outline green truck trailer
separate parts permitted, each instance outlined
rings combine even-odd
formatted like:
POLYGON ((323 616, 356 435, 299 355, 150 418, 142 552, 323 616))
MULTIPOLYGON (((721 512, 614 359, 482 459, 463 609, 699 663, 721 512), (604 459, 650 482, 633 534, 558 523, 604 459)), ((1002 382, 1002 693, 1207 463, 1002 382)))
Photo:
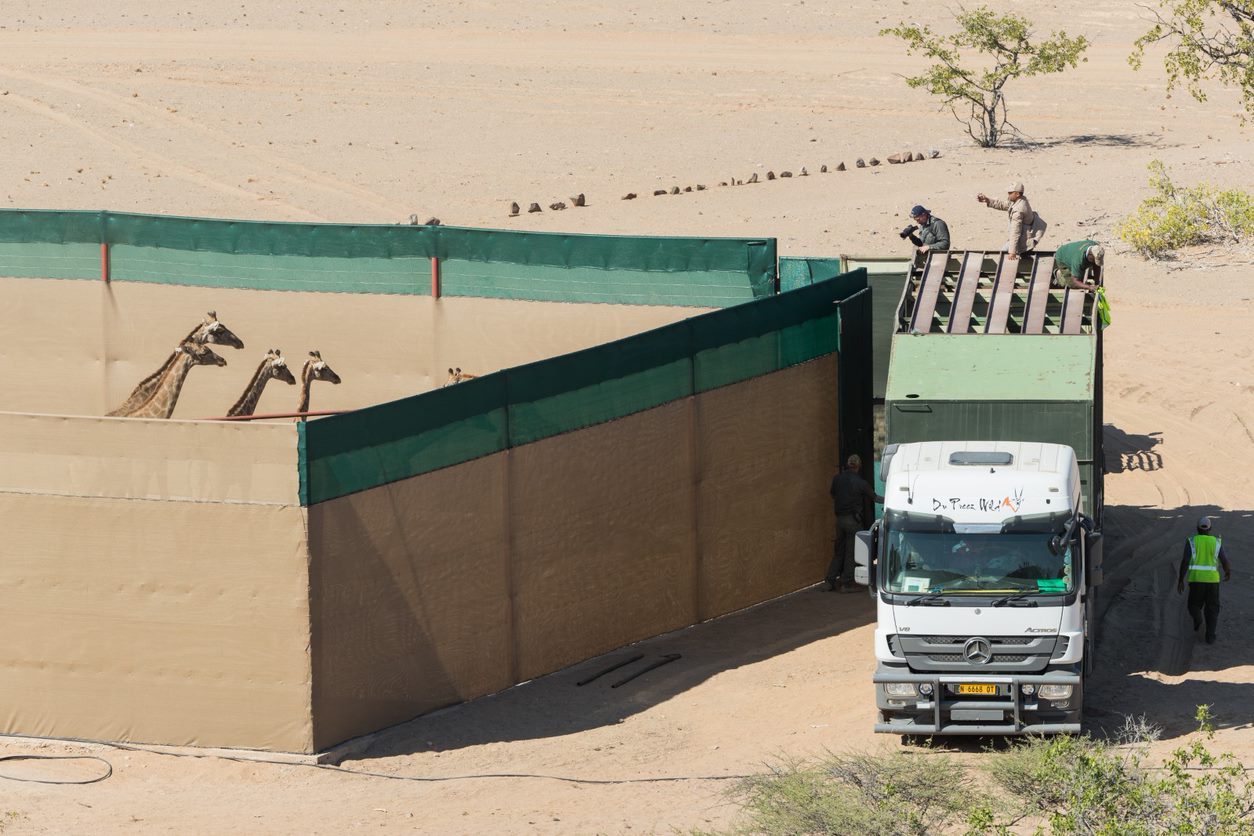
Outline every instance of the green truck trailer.
POLYGON ((1102 335, 1093 291, 1052 287, 1053 252, 1044 252, 1009 262, 1002 253, 968 251, 932 254, 916 263, 899 299, 885 394, 886 443, 961 440, 1050 442, 1067 445, 1075 451, 1083 486, 1085 514, 1099 526, 1103 501, 1102 335))

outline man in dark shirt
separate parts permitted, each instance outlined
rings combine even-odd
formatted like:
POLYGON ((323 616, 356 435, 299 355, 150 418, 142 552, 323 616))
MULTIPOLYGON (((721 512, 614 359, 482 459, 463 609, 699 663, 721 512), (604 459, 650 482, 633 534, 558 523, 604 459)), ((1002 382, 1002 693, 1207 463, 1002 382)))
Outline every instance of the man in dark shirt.
POLYGON ((844 470, 833 478, 829 491, 832 498, 836 522, 836 536, 834 554, 825 577, 829 591, 858 592, 854 579, 854 544, 856 532, 863 529, 873 518, 874 502, 882 502, 882 498, 875 494, 867 481, 860 476, 861 458, 855 453, 847 458, 844 470))

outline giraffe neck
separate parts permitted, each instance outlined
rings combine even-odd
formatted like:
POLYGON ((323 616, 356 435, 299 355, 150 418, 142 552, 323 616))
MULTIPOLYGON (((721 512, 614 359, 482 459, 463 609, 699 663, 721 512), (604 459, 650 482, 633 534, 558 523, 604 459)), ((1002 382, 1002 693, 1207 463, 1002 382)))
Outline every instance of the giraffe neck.
POLYGON ((271 377, 269 373, 271 360, 267 357, 259 366, 241 396, 228 412, 228 416, 252 415, 265 388, 271 377))
POLYGON ((157 370, 142 380, 129 395, 122 405, 107 414, 111 416, 127 416, 150 399, 164 377, 181 354, 180 350, 175 350, 163 363, 157 370))
MULTIPOLYGON (((108 416, 123 416, 127 415, 150 399, 160 384, 161 380, 178 358, 180 352, 176 349, 157 370, 142 380, 134 389, 121 406, 109 413, 108 416)), ((193 341, 202 344, 207 341, 209 333, 208 329, 209 323, 201 322, 184 338, 183 342, 193 341)))
POLYGON ((195 360, 184 352, 182 357, 176 361, 163 379, 150 399, 130 414, 130 417, 151 417, 168 419, 172 415, 184 382, 195 360))
POLYGON ((306 363, 302 370, 301 381, 301 389, 297 412, 307 412, 310 399, 310 391, 313 380, 312 367, 312 363, 306 363))

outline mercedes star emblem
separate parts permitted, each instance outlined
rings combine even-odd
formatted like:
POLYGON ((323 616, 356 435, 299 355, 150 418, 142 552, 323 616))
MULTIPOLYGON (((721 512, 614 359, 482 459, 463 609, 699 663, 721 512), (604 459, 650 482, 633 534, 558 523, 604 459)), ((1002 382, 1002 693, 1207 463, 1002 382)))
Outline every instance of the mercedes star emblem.
POLYGON ((968 640, 965 644, 963 650, 963 656, 970 663, 976 665, 981 665, 986 664, 991 660, 992 656, 991 644, 987 638, 977 637, 968 640))

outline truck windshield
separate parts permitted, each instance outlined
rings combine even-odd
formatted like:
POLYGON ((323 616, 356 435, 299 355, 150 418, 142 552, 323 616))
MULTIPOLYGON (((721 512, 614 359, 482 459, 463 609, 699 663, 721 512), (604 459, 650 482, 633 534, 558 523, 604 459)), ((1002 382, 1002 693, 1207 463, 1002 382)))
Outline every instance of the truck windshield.
POLYGON ((1074 588, 1073 557, 1070 549, 1055 555, 1049 548, 1050 534, 1039 532, 1006 532, 983 534, 962 534, 951 531, 921 531, 885 526, 886 548, 883 577, 886 591, 893 593, 969 592, 1028 592, 1046 595, 1070 593, 1074 588))

